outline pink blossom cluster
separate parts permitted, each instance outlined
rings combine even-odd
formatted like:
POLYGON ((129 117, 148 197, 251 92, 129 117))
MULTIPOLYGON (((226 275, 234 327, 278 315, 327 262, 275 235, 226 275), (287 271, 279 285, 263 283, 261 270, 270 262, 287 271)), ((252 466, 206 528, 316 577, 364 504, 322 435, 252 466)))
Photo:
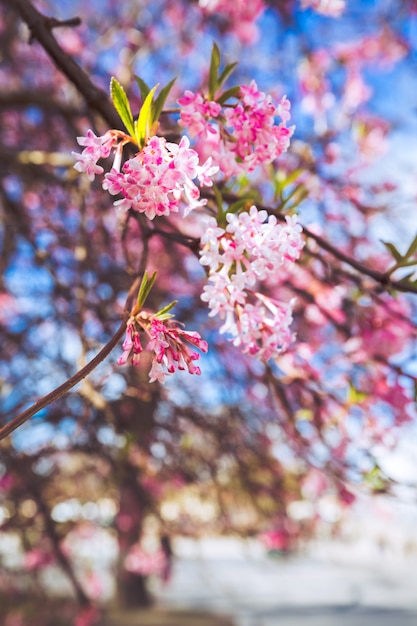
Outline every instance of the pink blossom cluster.
POLYGON ((124 566, 127 571, 145 576, 149 576, 155 574, 161 574, 166 566, 166 557, 162 550, 158 550, 152 553, 145 552, 140 546, 136 544, 130 550, 125 560, 124 566))
POLYGON ((324 15, 333 17, 337 17, 341 15, 345 8, 345 0, 302 0, 302 8, 311 8, 324 15))
POLYGON ((86 136, 77 137, 78 144, 85 147, 81 154, 73 152, 73 156, 78 160, 73 167, 80 172, 85 172, 91 182, 93 181, 96 175, 100 175, 104 173, 104 168, 96 164, 98 161, 109 157, 114 146, 117 141, 117 135, 109 131, 102 136, 96 136, 93 131, 89 129, 86 136))
POLYGON ((143 351, 140 334, 144 333, 147 338, 146 350, 152 354, 152 365, 149 374, 150 382, 158 381, 162 383, 165 382, 165 376, 173 373, 178 370, 187 370, 191 374, 200 375, 201 371, 195 363, 200 357, 199 353, 189 347, 197 348, 205 353, 208 349, 207 341, 202 340, 198 332, 187 332, 182 329, 177 322, 171 319, 160 320, 157 316, 142 310, 140 313, 131 316, 127 324, 126 335, 123 344, 123 353, 118 360, 118 365, 125 365, 129 359, 133 365, 138 365, 143 351))
POLYGON ((355 67, 360 67, 367 63, 380 63, 388 68, 403 58, 408 53, 408 47, 406 41, 400 37, 387 26, 378 33, 364 37, 358 40, 339 43, 335 45, 333 55, 341 63, 355 67))
POLYGON ((278 222, 275 216, 268 216, 267 212, 252 206, 249 213, 227 214, 228 224, 225 229, 219 227, 215 219, 211 217, 207 218, 205 231, 201 239, 202 246, 200 263, 209 267, 209 284, 205 286, 201 298, 208 303, 211 317, 217 315, 225 321, 219 332, 231 334, 235 346, 241 346, 243 351, 264 360, 272 358, 287 349, 294 337, 289 328, 292 321, 292 313, 293 301, 286 303, 267 297, 255 290, 257 283, 275 275, 280 268, 290 267, 299 257, 304 244, 301 234, 301 227, 297 222, 296 216, 287 216, 285 225, 278 222))
POLYGON ((407 300, 398 298, 397 300, 381 297, 379 303, 358 308, 358 340, 359 346, 354 358, 360 361, 365 361, 375 356, 386 360, 395 355, 399 354, 410 346, 415 332, 413 327, 411 309, 407 300))
POLYGON ((298 70, 300 82, 300 86, 303 97, 302 102, 302 106, 307 113, 322 119, 325 112, 333 106, 335 101, 335 97, 331 90, 331 86, 326 75, 330 68, 332 60, 330 55, 327 50, 321 49, 313 52, 304 58, 300 64, 298 70))
POLYGON ((201 185, 212 186, 211 178, 218 170, 210 158, 200 167, 198 153, 190 147, 188 137, 183 137, 179 144, 167 142, 165 138, 154 136, 150 138, 144 148, 121 166, 122 148, 130 139, 118 131, 110 131, 101 137, 96 137, 90 129, 85 137, 79 137, 78 142, 85 147, 81 154, 73 153, 78 160, 74 167, 79 171, 86 172, 90 180, 104 172, 103 168, 96 164, 98 160, 108 157, 115 148, 115 158, 111 171, 105 174, 102 186, 112 195, 122 195, 121 199, 116 200, 114 204, 118 209, 126 211, 130 209, 143 213, 151 220, 156 216, 167 215, 173 212, 178 212, 181 204, 185 204, 185 214, 197 207, 205 204, 206 200, 200 198, 200 190, 193 181, 197 178, 201 185))
POLYGON ((183 96, 178 101, 182 108, 180 114, 181 118, 178 124, 187 129, 188 134, 192 137, 203 136, 209 133, 215 134, 216 130, 212 123, 220 114, 222 110, 221 106, 218 102, 208 100, 200 93, 194 93, 190 90, 186 90, 183 96))
POLYGON ((182 106, 179 124, 186 129, 190 136, 198 138, 198 149, 205 154, 209 154, 226 177, 253 171, 257 166, 272 162, 288 149, 294 127, 287 128, 286 124, 290 118, 290 101, 284 96, 278 105, 273 104, 271 96, 259 91, 255 81, 251 81, 250 85, 241 85, 237 105, 221 107, 216 101, 207 100, 201 93, 186 91, 184 96, 177 101, 182 106), (281 122, 277 124, 276 117, 281 118, 281 122))
POLYGON ((254 43, 258 38, 259 32, 255 22, 265 10, 266 6, 263 0, 252 0, 249 2, 246 0, 234 0, 232 3, 228 0, 199 0, 199 5, 206 15, 220 16, 229 22, 229 28, 242 42, 247 44, 254 43))

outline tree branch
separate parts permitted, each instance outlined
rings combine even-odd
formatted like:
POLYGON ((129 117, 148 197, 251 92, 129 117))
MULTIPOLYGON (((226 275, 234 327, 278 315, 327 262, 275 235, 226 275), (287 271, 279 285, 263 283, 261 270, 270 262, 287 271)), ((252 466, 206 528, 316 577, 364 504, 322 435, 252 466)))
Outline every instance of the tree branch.
POLYGON ((40 399, 30 407, 18 415, 0 429, 0 441, 4 439, 10 434, 42 409, 57 400, 65 394, 88 375, 107 357, 122 338, 126 329, 126 324, 129 317, 133 298, 139 287, 140 282, 138 277, 132 285, 127 298, 124 313, 121 324, 108 342, 95 357, 75 374, 61 385, 40 399))
POLYGON ((31 33, 31 39, 36 39, 52 60, 56 66, 74 85, 85 99, 89 107, 99 113, 112 129, 120 127, 121 122, 106 93, 94 85, 89 77, 75 61, 60 46, 51 31, 51 26, 56 25, 54 19, 43 15, 33 6, 29 0, 0 0, 5 6, 17 13, 27 25, 31 33))
MULTIPOLYGON (((417 285, 405 284, 398 280, 393 280, 384 272, 373 270, 354 258, 346 254, 330 243, 325 239, 308 228, 303 226, 303 231, 306 236, 314 240, 321 248, 329 253, 340 261, 349 265, 361 274, 369 277, 381 284, 386 289, 393 289, 400 292, 417 294, 417 285)), ((276 211, 271 207, 256 203, 257 209, 264 210, 273 215, 281 222, 285 222, 285 215, 276 211)), ((223 194, 223 198, 227 201, 234 202, 241 199, 234 194, 223 194)), ((215 200, 214 193, 205 189, 201 196, 215 200)))
POLYGON ((107 357, 123 336, 126 329, 126 324, 129 314, 125 314, 122 322, 117 330, 110 340, 94 358, 81 369, 77 373, 51 392, 40 399, 37 402, 14 418, 7 424, 0 429, 0 441, 2 440, 46 406, 57 400, 65 394, 90 373, 107 357))

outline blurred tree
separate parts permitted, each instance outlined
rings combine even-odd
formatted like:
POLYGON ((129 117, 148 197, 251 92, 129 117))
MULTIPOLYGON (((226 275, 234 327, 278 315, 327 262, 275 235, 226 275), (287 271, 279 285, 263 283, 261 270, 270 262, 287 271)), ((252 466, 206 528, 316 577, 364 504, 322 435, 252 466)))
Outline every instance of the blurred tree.
POLYGON ((320 521, 320 501, 329 497, 340 509, 353 503, 357 490, 384 492, 396 487, 383 465, 383 451, 394 447, 400 428, 409 428, 415 416, 415 312, 417 242, 409 228, 415 195, 413 162, 415 114, 411 85, 415 85, 415 2, 344 2, 340 0, 265 2, 183 0, 72 2, 4 0, 0 1, 0 161, 0 258, 1 406, 0 523, 1 590, 8 595, 29 591, 49 597, 58 566, 79 606, 74 623, 70 607, 58 615, 4 603, 7 620, 18 614, 21 624, 95 623, 98 608, 114 593, 112 566, 124 604, 146 606, 150 601, 145 579, 152 574, 168 575, 170 534, 231 533, 261 536, 268 549, 287 552, 312 535, 320 521), (189 376, 178 368, 198 374, 196 347, 204 352, 200 376, 189 376), (150 106, 149 86, 161 84, 150 106), (78 136, 82 154, 73 158, 78 136), (112 101, 107 93, 112 75, 112 101))

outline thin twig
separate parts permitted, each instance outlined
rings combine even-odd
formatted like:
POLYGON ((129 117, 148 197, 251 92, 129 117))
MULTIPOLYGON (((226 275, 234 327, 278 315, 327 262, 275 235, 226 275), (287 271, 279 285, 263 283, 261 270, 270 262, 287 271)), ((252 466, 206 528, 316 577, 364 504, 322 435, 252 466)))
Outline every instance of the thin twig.
POLYGON ((132 300, 139 287, 139 278, 137 278, 133 284, 129 292, 124 313, 121 324, 111 338, 94 358, 69 379, 49 393, 41 398, 30 407, 18 415, 0 429, 0 442, 39 411, 57 400, 64 395, 78 383, 91 373, 111 352, 121 339, 126 329, 126 324, 129 317, 132 304, 132 300))
MULTIPOLYGON (((361 274, 371 278, 376 282, 380 283, 386 290, 391 289, 406 293, 413 293, 417 294, 417 286, 402 283, 401 281, 391 279, 386 273, 371 269, 359 261, 349 256, 325 239, 311 230, 307 227, 303 226, 303 232, 309 238, 314 240, 320 248, 328 252, 340 261, 351 266, 361 274)), ((285 215, 275 210, 271 207, 256 203, 258 209, 264 210, 273 215, 281 222, 285 222, 285 215)), ((235 202, 240 199, 238 195, 227 193, 222 196, 227 201, 235 202)), ((214 193, 209 190, 204 190, 203 197, 209 198, 215 200, 214 193)))
POLYGON ((89 107, 99 113, 111 128, 119 128, 121 123, 120 119, 106 93, 95 86, 81 67, 61 47, 51 31, 51 18, 43 15, 33 6, 29 0, 0 0, 0 2, 18 14, 27 25, 31 33, 31 40, 37 40, 52 60, 56 66, 75 86, 85 99, 89 107))

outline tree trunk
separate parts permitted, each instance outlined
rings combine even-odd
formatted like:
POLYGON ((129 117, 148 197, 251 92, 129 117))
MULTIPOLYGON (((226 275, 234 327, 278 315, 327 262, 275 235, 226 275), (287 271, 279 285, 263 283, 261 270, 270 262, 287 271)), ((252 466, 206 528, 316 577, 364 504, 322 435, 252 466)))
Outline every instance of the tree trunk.
POLYGON ((125 608, 148 608, 152 603, 152 598, 147 588, 146 577, 141 575, 129 572, 125 572, 120 576, 119 583, 119 597, 121 605, 125 608))

